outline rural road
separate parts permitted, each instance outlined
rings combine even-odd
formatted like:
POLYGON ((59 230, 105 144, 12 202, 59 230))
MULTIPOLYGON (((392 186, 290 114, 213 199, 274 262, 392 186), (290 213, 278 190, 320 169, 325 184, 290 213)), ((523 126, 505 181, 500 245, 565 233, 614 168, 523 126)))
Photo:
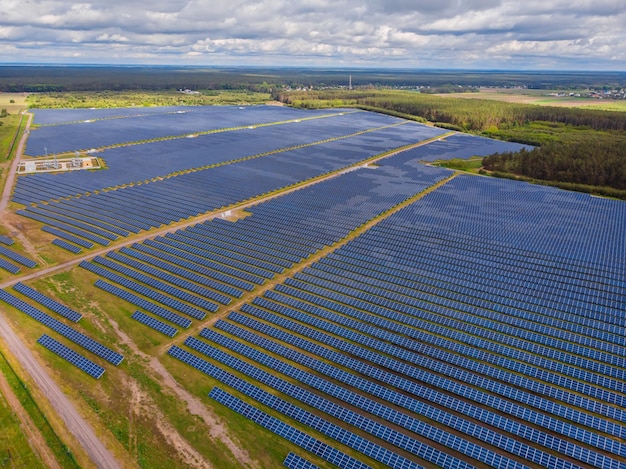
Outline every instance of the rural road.
POLYGON ((9 171, 0 201, 0 214, 6 210, 14 183, 19 163, 23 154, 24 147, 27 139, 33 116, 31 113, 27 114, 27 122, 16 152, 16 155, 13 162, 8 170, 9 171))
POLYGON ((0 333, 7 344, 12 354, 19 361, 21 366, 28 372, 36 384, 65 423, 69 430, 78 440, 96 466, 102 469, 116 469, 120 467, 117 461, 96 435, 89 423, 78 413, 76 409, 39 361, 34 356, 30 350, 15 333, 4 316, 0 314, 0 333))

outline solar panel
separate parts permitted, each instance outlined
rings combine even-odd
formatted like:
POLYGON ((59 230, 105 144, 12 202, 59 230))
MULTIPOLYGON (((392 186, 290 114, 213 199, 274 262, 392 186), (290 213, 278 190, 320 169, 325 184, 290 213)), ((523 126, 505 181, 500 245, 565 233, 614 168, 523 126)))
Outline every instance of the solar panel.
POLYGON ((99 279, 93 285, 131 303, 167 320, 172 323, 184 328, 188 328, 191 324, 191 321, 187 318, 178 315, 140 297, 99 279))
POLYGON ((81 314, 62 304, 46 296, 22 283, 19 282, 13 286, 13 289, 26 296, 36 301, 42 305, 74 322, 78 322, 82 318, 81 314))
POLYGON ((0 290, 0 299, 45 325, 60 334, 89 351, 117 366, 122 362, 123 356, 116 352, 85 335, 68 326, 54 318, 44 313, 36 308, 3 290, 0 290))
POLYGON ((56 238, 50 243, 52 244, 62 248, 71 252, 75 254, 81 253, 81 249, 79 247, 68 242, 57 238, 56 238))
POLYGON ((366 469, 371 467, 355 459, 283 422, 271 416, 227 393, 219 388, 215 387, 208 395, 212 398, 236 412, 293 443, 334 464, 341 468, 360 469, 366 469))
POLYGON ((169 337, 174 337, 178 331, 177 329, 165 323, 143 313, 136 311, 130 316, 139 322, 152 328, 159 332, 163 333, 169 337))
POLYGON ((98 380, 104 373, 105 369, 88 359, 57 341, 49 336, 45 334, 39 338, 37 342, 59 356, 98 380))
POLYGON ((29 268, 33 268, 37 265, 34 261, 23 256, 5 247, 0 245, 0 254, 5 256, 22 265, 29 268))
POLYGON ((319 467, 309 461, 294 453, 290 452, 287 456, 283 462, 283 465, 289 469, 319 469, 319 467))

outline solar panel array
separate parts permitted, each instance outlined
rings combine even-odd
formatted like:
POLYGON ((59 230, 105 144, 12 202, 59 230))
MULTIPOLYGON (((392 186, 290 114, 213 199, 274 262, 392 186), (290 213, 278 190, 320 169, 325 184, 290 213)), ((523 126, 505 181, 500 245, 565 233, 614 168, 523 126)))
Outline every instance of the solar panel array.
MULTIPOLYGON (((179 139, 113 149, 103 155, 107 162, 108 171, 75 171, 52 175, 43 173, 19 177, 12 200, 27 206, 19 214, 41 222, 59 237, 71 242, 76 238, 105 246, 119 237, 165 225, 240 202, 354 164, 383 152, 442 134, 444 130, 373 113, 331 111, 309 120, 300 111, 295 114, 301 117, 286 124, 262 126, 254 129, 255 139, 249 139, 250 129, 246 128, 190 139, 179 139), (174 159, 170 157, 172 153, 179 155, 174 159), (149 155, 149 163, 142 160, 149 155)), ((69 146, 86 126, 80 123, 53 125, 33 133, 29 140, 33 146, 44 133, 71 131, 66 141, 69 146)), ((138 124, 150 126, 159 121, 157 133, 175 130, 162 124, 169 119, 181 117, 175 111, 159 114, 139 115, 138 124)), ((204 126, 202 119, 207 118, 209 127, 220 124, 229 129, 228 120, 216 120, 212 110, 195 109, 187 115, 195 125, 204 126)), ((116 132, 112 134, 118 144, 128 137, 139 138, 138 128, 133 128, 133 132, 116 132)), ((131 118, 102 120, 98 125, 128 125, 131 118)), ((271 115, 270 110, 258 110, 256 115, 268 120, 271 115)), ((478 147, 492 140, 478 139, 470 144, 478 147)), ((240 119, 241 114, 225 112, 225 118, 240 119)), ((402 178, 396 178, 395 184, 403 184, 402 178)), ((93 140, 93 130, 86 133, 93 140)))
POLYGON ((74 322, 78 322, 82 318, 81 314, 62 304, 48 297, 20 282, 19 282, 13 286, 13 289, 22 294, 36 301, 40 304, 74 322))
POLYGON ((287 456, 283 462, 283 465, 289 469, 320 469, 316 465, 298 455, 294 453, 290 452, 287 456))
POLYGON ((49 336, 45 334, 39 338, 37 342, 59 356, 98 380, 104 373, 105 369, 85 357, 62 344, 49 336))
POLYGON ((0 254, 16 262, 21 265, 29 268, 33 268, 37 266, 36 262, 21 255, 5 247, 0 245, 0 254))
POLYGON ((107 347, 92 339, 84 334, 77 331, 71 327, 41 311, 4 290, 0 290, 0 300, 7 303, 63 336, 91 352, 116 366, 122 362, 123 356, 107 347))
POLYGON ((136 320, 169 337, 174 337, 178 331, 177 329, 165 323, 154 318, 139 311, 135 311, 132 315, 131 318, 136 320))
MULTIPOLYGON (((216 387, 209 394, 216 400, 339 467, 366 467, 346 454, 340 448, 351 448, 368 460, 390 467, 439 467, 562 468, 591 467, 621 469, 626 466, 626 371, 626 252, 623 248, 626 204, 543 187, 470 176, 458 176, 425 197, 385 219, 370 230, 200 332, 200 338, 187 337, 182 348, 173 346, 168 353, 255 401, 259 409, 216 387), (306 433, 286 423, 293 420, 306 425, 306 433), (337 449, 323 443, 316 435, 336 441, 337 449), (264 407, 282 415, 282 422, 263 411, 264 407)), ((374 169, 362 168, 250 208, 251 216, 232 222, 217 219, 111 252, 82 265, 123 288, 99 279, 95 285, 173 324, 188 328, 192 321, 147 300, 140 295, 180 312, 208 298, 222 305, 285 272, 325 246, 331 246, 368 221, 451 174, 448 170, 423 166, 419 161, 491 152, 498 145, 474 137, 456 136, 384 159, 374 169)), ((332 162, 311 163, 306 147, 289 153, 302 167, 283 167, 296 180, 332 162)), ((352 140, 374 152, 395 135, 397 127, 352 140)), ((124 219, 136 229, 186 213, 148 211, 142 220, 124 219)), ((242 178, 263 179, 270 168, 258 159, 239 166, 242 178)), ((133 318, 167 335, 177 332, 172 326, 137 310, 133 318)), ((314 467, 308 461, 292 456, 294 467, 314 467)), ((230 173, 225 183, 236 187, 241 181, 230 173)), ((223 135, 225 144, 235 144, 234 135, 223 135)), ((58 202, 78 214, 68 200, 58 202)), ((160 192, 145 191, 147 199, 160 192)), ((261 139, 277 134, 259 133, 261 139)), ((327 148, 340 149, 334 141, 327 148)))
POLYGON ((2 235, 0 235, 0 243, 7 245, 12 245, 14 244, 14 240, 6 236, 2 235))
POLYGON ((52 244, 62 248, 71 252, 75 254, 82 252, 81 248, 66 241, 61 239, 56 238, 50 243, 52 244))
MULTIPOLYGON (((440 454, 430 449, 415 454, 418 459, 447 467, 476 460, 494 467, 536 466, 622 468, 626 462, 624 398, 626 347, 623 307, 626 302, 624 255, 617 246, 624 238, 624 204, 546 188, 460 175, 421 200, 387 218, 372 229, 228 316, 200 334, 207 342, 188 337, 184 345, 209 356, 211 360, 245 374, 254 392, 227 381, 223 382, 271 407, 283 393, 320 412, 341 416, 343 429, 368 428, 373 437, 410 451, 402 439, 391 440, 389 429, 377 433, 375 423, 361 428, 358 419, 370 414, 404 427, 406 431, 444 446, 440 454), (605 222, 587 228, 585 249, 574 250, 555 242, 551 225, 560 226, 562 222, 546 220, 560 216, 569 223, 560 230, 561 239, 575 239, 588 214, 605 222), (352 418, 346 408, 335 413, 322 394, 366 413, 352 418), (279 393, 270 400, 252 384, 253 380, 279 393), (282 375, 318 392, 316 396, 281 379, 282 375), (435 458, 462 454, 458 461, 442 463, 435 458), (491 226, 500 226, 500 232, 484 235, 491 226), (535 209, 520 212, 524 200, 535 209), (248 363, 255 360, 271 373, 248 363), (538 220, 525 227, 530 215, 538 220), (514 226, 513 216, 523 219, 514 226)), ((253 216, 229 225, 273 226, 271 215, 280 213, 287 227, 301 226, 290 217, 307 198, 290 207, 288 196, 253 208, 253 216)), ((332 222, 321 229, 307 227, 320 244, 333 242, 323 229, 342 237, 332 222)), ((386 161, 379 169, 391 167, 416 172, 420 169, 399 155, 386 161)), ((324 197, 312 191, 308 199, 318 204, 324 197)), ((295 229, 286 239, 298 239, 295 229)), ((307 221, 323 220, 310 214, 307 221)))

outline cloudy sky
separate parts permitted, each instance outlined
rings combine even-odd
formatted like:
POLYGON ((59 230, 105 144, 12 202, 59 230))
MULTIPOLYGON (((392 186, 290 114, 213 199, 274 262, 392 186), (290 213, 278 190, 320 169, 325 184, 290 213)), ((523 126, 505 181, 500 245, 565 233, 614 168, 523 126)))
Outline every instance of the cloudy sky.
POLYGON ((0 0, 0 64, 21 62, 221 65, 285 65, 339 67, 395 67, 422 68, 626 70, 626 2, 621 0, 261 0, 0 0))

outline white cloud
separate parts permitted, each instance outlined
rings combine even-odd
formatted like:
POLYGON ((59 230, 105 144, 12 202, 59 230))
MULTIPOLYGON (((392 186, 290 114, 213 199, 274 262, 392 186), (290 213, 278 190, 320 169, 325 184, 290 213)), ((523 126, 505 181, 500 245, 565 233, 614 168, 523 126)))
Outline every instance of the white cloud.
POLYGON ((147 59, 152 63, 207 63, 208 56, 212 61, 270 64, 320 63, 325 65, 352 63, 375 66, 387 65, 478 68, 544 65, 559 66, 561 56, 570 67, 574 57, 586 69, 591 62, 595 68, 626 69, 624 54, 626 39, 626 6, 622 0, 529 0, 522 2, 510 0, 364 0, 356 4, 347 0, 151 0, 88 0, 73 4, 65 0, 3 0, 0 20, 0 61, 11 62, 56 57, 61 61, 76 54, 87 60, 105 62, 147 59))

